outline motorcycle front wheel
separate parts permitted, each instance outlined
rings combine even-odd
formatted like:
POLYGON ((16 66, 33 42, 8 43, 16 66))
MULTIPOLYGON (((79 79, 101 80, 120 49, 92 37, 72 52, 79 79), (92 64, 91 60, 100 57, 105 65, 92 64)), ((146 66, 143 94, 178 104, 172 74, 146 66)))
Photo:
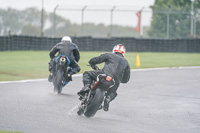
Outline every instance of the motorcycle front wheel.
POLYGON ((105 95, 105 91, 99 88, 98 87, 95 91, 94 97, 93 98, 87 106, 86 106, 84 114, 86 117, 93 117, 99 109, 99 108, 103 101, 105 95))

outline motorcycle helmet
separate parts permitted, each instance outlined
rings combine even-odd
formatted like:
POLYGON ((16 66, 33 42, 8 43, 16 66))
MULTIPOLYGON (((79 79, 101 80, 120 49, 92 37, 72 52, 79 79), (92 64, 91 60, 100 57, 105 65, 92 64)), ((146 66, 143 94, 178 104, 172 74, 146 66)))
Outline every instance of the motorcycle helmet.
POLYGON ((115 45, 112 52, 114 53, 118 52, 122 54, 124 56, 126 51, 125 47, 121 44, 116 44, 118 45, 115 45))
POLYGON ((72 41, 71 37, 67 36, 64 36, 61 41, 64 42, 68 42, 72 43, 72 41))

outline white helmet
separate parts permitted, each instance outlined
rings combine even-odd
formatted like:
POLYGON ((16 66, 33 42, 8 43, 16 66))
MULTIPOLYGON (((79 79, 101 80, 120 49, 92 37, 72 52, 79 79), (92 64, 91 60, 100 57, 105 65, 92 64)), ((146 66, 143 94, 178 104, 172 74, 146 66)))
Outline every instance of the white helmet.
POLYGON ((61 41, 64 42, 68 42, 72 43, 72 41, 71 37, 67 36, 64 36, 61 41))
POLYGON ((112 52, 114 53, 118 52, 122 54, 124 56, 126 51, 125 47, 121 44, 116 44, 118 45, 115 45, 112 52))

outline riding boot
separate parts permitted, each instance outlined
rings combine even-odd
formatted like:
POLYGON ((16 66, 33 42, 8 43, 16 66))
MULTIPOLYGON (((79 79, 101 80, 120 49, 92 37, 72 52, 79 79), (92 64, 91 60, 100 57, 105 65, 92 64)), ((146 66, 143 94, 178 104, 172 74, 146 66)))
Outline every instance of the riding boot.
POLYGON ((52 82, 53 78, 53 68, 54 64, 53 66, 53 60, 51 59, 52 60, 48 63, 49 65, 49 71, 50 73, 48 79, 49 82, 52 82))
POLYGON ((52 71, 49 75, 48 80, 50 82, 52 82, 53 78, 53 74, 52 71))
POLYGON ((66 82, 72 81, 72 74, 70 73, 68 74, 66 74, 65 77, 66 82))
POLYGON ((76 94, 80 96, 79 100, 80 99, 81 101, 82 97, 83 99, 85 95, 88 91, 89 93, 90 88, 90 84, 87 84, 76 94))
POLYGON ((106 96, 104 100, 103 110, 106 111, 110 110, 109 109, 109 105, 111 101, 111 100, 110 96, 106 96))
POLYGON ((67 69, 67 73, 65 77, 65 78, 67 82, 72 81, 72 75, 75 73, 72 72, 72 68, 68 66, 67 69))

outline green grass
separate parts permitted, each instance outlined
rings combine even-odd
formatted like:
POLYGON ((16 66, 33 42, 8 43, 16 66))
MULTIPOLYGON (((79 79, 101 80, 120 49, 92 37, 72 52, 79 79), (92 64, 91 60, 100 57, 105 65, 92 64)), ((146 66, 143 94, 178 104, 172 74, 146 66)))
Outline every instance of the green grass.
MULTIPOLYGON (((187 66, 200 66, 200 53, 196 54, 197 53, 137 53, 138 56, 139 54, 141 66, 140 68, 147 68, 164 67, 170 67, 187 66)), ((131 68, 138 68, 135 66, 136 58, 136 53, 127 53, 125 58, 127 58, 131 66, 131 68)))
MULTIPOLYGON (((48 71, 49 53, 48 51, 17 51, 9 52, 11 51, 8 51, 4 52, 0 52, 0 81, 9 81, 27 79, 43 78, 47 78, 49 73, 48 71)), ((125 57, 129 62, 131 69, 139 69, 135 66, 136 60, 136 55, 139 55, 140 59, 140 63, 141 65, 139 68, 145 68, 166 67, 188 66, 200 66, 200 54, 190 53, 151 53, 145 52, 137 53, 127 52, 125 56, 125 57)), ((79 64, 81 68, 81 72, 79 73, 82 73, 87 70, 91 70, 91 68, 87 66, 89 59, 93 57, 98 56, 105 52, 80 52, 81 58, 79 62, 79 64)), ((102 68, 103 64, 99 66, 102 68)))

